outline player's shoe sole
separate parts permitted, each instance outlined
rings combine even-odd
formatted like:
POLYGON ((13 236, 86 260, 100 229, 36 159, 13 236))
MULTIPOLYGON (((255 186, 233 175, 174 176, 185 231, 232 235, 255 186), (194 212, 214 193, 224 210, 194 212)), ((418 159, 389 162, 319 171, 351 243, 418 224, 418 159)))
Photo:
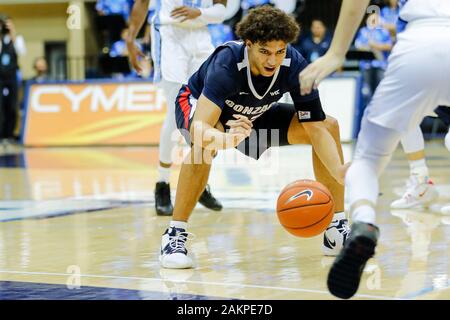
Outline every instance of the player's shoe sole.
POLYGON ((329 291, 335 296, 344 299, 349 299, 355 294, 359 286, 361 277, 365 266, 368 260, 374 255, 379 231, 377 227, 366 223, 353 223, 349 239, 346 242, 344 247, 334 262, 328 275, 327 283, 329 291))
POLYGON ((185 254, 181 253, 173 253, 175 254, 165 255, 166 256, 160 255, 159 259, 160 263, 163 268, 172 269, 188 269, 193 268, 193 263, 192 259, 185 254))

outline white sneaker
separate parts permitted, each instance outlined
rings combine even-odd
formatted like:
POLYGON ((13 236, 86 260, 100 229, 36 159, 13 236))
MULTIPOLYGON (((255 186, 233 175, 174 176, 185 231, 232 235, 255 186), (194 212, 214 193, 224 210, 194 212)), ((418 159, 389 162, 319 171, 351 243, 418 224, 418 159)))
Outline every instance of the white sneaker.
POLYGON ((185 247, 185 243, 188 238, 189 233, 181 228, 169 227, 165 232, 162 237, 161 248, 159 259, 160 263, 163 268, 176 269, 185 269, 193 267, 193 262, 191 258, 187 255, 187 250, 185 247))
POLYGON ((343 247, 346 240, 350 232, 350 228, 347 219, 343 219, 339 220, 333 220, 324 233, 323 250, 324 255, 329 256, 337 256, 343 247))
POLYGON ((441 209, 441 213, 443 214, 450 215, 450 204, 446 204, 448 205, 444 205, 441 209))
POLYGON ((427 206, 433 201, 437 199, 439 195, 433 183, 429 178, 425 178, 422 182, 415 176, 411 176, 407 183, 407 189, 403 196, 399 199, 392 202, 390 207, 393 209, 407 209, 419 206, 427 206))

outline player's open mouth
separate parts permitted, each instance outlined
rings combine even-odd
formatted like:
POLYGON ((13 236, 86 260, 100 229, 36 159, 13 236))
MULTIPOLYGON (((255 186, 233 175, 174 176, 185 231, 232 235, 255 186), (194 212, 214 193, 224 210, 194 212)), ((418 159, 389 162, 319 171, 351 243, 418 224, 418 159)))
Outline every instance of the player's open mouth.
POLYGON ((274 66, 273 68, 269 67, 264 67, 265 71, 270 72, 274 72, 276 68, 274 66))

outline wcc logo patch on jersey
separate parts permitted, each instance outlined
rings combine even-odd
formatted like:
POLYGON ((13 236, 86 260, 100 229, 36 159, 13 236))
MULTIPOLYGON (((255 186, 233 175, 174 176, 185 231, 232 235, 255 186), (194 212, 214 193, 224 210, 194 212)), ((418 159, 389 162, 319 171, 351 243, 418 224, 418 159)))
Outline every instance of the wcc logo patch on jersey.
POLYGON ((299 121, 300 120, 304 120, 311 119, 311 112, 309 111, 299 111, 297 112, 298 116, 299 121))
POLYGON ((269 95, 273 96, 280 95, 280 90, 277 90, 269 93, 271 94, 269 95))

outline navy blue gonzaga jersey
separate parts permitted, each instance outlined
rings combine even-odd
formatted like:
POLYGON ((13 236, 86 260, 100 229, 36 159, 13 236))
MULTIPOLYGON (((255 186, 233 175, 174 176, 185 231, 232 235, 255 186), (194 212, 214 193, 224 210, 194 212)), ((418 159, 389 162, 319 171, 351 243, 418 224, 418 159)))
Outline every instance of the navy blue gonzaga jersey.
MULTIPOLYGON (((190 78, 187 87, 182 88, 179 95, 189 94, 196 99, 202 94, 222 109, 220 121, 224 126, 229 119, 236 120, 231 115, 236 114, 243 115, 254 121, 276 105, 276 103, 285 92, 289 92, 294 103, 300 121, 316 121, 325 119, 320 102, 319 95, 317 90, 306 96, 301 96, 298 75, 307 65, 306 60, 292 47, 288 44, 286 56, 281 65, 272 77, 256 76, 251 75, 248 57, 247 49, 243 42, 237 42, 231 41, 217 48, 213 53, 190 78)), ((193 117, 194 110, 190 110, 189 118, 193 117)), ((189 117, 186 113, 185 118, 189 117)))

